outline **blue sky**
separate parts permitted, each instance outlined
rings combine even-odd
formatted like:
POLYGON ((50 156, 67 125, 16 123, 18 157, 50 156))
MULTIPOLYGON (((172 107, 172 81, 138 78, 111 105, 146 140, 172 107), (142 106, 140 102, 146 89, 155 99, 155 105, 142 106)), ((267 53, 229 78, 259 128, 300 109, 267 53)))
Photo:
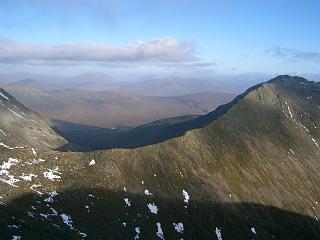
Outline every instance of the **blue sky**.
POLYGON ((0 7, 0 55, 0 71, 29 71, 50 73, 59 72, 81 73, 81 71, 123 72, 144 74, 171 74, 209 75, 215 73, 230 74, 253 72, 276 73, 308 73, 319 74, 320 52, 320 1, 303 0, 263 0, 187 1, 181 0, 143 1, 61 0, 50 1, 46 0, 2 0, 0 7))

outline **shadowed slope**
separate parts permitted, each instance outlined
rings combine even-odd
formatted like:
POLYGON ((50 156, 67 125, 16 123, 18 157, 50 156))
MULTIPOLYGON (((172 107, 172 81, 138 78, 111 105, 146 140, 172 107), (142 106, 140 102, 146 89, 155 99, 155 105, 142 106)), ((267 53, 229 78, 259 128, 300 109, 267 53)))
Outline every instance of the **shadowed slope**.
POLYGON ((315 219, 276 208, 246 203, 227 203, 190 201, 187 206, 182 199, 169 199, 143 195, 138 195, 125 192, 115 192, 107 190, 91 188, 93 189, 82 189, 59 192, 51 198, 47 195, 39 196, 32 194, 25 195, 13 200, 6 206, 0 206, 1 217, 0 222, 1 236, 10 239, 14 236, 22 236, 23 239, 136 239, 174 239, 219 239, 220 234, 223 239, 265 239, 294 240, 298 239, 315 240, 320 238, 320 223, 315 219), (152 213, 147 204, 153 204, 157 209, 157 213, 152 213), (124 199, 128 199, 130 206, 125 203, 124 199), (10 228, 6 226, 17 226, 10 228))

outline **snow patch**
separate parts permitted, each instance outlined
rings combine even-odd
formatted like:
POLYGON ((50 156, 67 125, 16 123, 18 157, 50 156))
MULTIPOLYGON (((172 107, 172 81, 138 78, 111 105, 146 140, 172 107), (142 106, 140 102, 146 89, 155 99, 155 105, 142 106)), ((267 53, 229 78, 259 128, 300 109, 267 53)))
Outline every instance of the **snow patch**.
POLYGON ((89 164, 89 166, 92 166, 96 164, 95 160, 93 159, 92 159, 89 164))
POLYGON ((126 204, 129 208, 131 205, 131 203, 128 198, 124 198, 125 205, 126 204))
POLYGON ((183 223, 179 222, 180 223, 173 223, 174 227, 176 232, 181 233, 183 233, 184 229, 183 223))
POLYGON ((157 214, 159 209, 158 208, 154 203, 148 203, 147 205, 149 209, 150 212, 154 214, 157 214))
POLYGON ((222 240, 222 236, 221 231, 220 229, 216 227, 215 232, 216 235, 218 240, 222 240))
POLYGON ((24 119, 24 117, 23 117, 19 114, 14 111, 8 107, 2 104, 3 106, 13 114, 22 119, 24 119))
POLYGON ((32 147, 32 152, 36 157, 37 153, 36 150, 33 148, 32 147))
MULTIPOLYGON (((184 202, 184 204, 185 202, 187 206, 188 205, 190 197, 187 191, 183 190, 184 202)), ((186 205, 185 207, 187 207, 186 205)))
POLYGON ((314 138, 311 138, 315 145, 319 148, 319 144, 317 142, 314 138))
POLYGON ((46 202, 50 202, 51 204, 54 200, 54 197, 58 195, 59 194, 55 191, 50 192, 48 193, 48 197, 43 200, 46 202))
POLYGON ((0 91, 0 95, 3 99, 4 98, 9 101, 9 98, 1 92, 0 91))
POLYGON ((13 175, 10 175, 10 171, 9 171, 12 166, 17 165, 20 161, 16 159, 12 158, 9 158, 7 162, 3 162, 1 166, 0 164, 0 181, 1 181, 15 187, 17 187, 18 186, 14 184, 18 182, 21 180, 15 178, 13 175))
POLYGON ((21 240, 21 236, 14 236, 16 235, 12 236, 12 240, 21 240))
POLYGON ((287 106, 287 108, 291 118, 293 117, 291 110, 286 100, 285 102, 287 106))
POLYGON ((30 173, 32 174, 24 174, 23 172, 22 176, 18 176, 25 181, 32 181, 32 178, 36 178, 37 176, 37 175, 30 173))
POLYGON ((41 163, 47 161, 43 159, 36 159, 38 160, 35 159, 33 160, 25 163, 28 165, 32 165, 41 163))
POLYGON ((35 188, 41 187, 41 185, 39 184, 33 184, 30 188, 30 189, 40 195, 44 194, 43 193, 34 189, 35 188))
POLYGON ((58 174, 62 174, 58 171, 58 167, 54 168, 56 169, 47 169, 49 170, 43 173, 43 174, 45 178, 47 178, 52 181, 55 181, 55 179, 61 179, 61 176, 57 175, 58 174))
POLYGON ((67 225, 67 227, 68 225, 70 229, 74 230, 73 223, 73 222, 70 216, 66 214, 62 213, 63 214, 60 214, 61 219, 62 218, 63 223, 67 225))
POLYGON ((145 195, 152 195, 152 193, 147 189, 144 190, 145 195))
POLYGON ((136 227, 135 230, 136 234, 134 238, 136 240, 140 238, 140 227, 136 227))
POLYGON ((161 225, 158 221, 157 226, 157 230, 156 234, 159 238, 160 239, 164 240, 165 238, 164 239, 164 234, 162 228, 161 229, 161 225))

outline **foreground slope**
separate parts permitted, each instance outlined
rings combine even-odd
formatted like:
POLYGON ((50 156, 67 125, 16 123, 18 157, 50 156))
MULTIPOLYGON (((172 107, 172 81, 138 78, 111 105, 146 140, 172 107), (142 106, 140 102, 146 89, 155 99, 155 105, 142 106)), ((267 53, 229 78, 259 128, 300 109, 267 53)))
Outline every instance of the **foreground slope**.
POLYGON ((320 134, 319 130, 320 116, 320 102, 319 85, 297 77, 281 76, 266 83, 253 87, 219 112, 210 114, 202 119, 201 123, 208 122, 206 126, 188 131, 183 135, 157 144, 135 149, 122 149, 84 153, 34 152, 29 149, 2 149, 1 154, 2 163, 0 172, 1 204, 0 234, 7 239, 20 236, 25 239, 219 239, 320 239, 320 218, 320 160, 319 155, 320 134))

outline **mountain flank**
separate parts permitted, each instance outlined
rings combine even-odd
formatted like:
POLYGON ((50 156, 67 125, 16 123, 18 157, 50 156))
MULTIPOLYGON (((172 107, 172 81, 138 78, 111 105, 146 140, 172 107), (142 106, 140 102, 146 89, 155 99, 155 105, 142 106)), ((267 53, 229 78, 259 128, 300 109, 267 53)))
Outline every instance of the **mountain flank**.
POLYGON ((158 143, 131 149, 115 149, 87 152, 70 152, 42 151, 34 153, 30 148, 20 149, 4 149, 0 152, 2 161, 0 176, 0 214, 0 235, 10 240, 14 236, 29 239, 31 235, 36 239, 197 239, 295 239, 319 239, 320 197, 320 145, 320 132, 318 126, 320 122, 320 105, 319 84, 298 77, 280 76, 267 82, 253 87, 230 103, 209 114, 184 121, 183 125, 192 125, 178 136, 166 139, 158 143))
POLYGON ((49 120, 42 117, 38 114, 30 110, 20 103, 13 97, 4 90, 0 88, 0 141, 2 145, 8 147, 12 146, 17 147, 32 146, 43 149, 53 149, 61 146, 68 143, 54 131, 49 120))

